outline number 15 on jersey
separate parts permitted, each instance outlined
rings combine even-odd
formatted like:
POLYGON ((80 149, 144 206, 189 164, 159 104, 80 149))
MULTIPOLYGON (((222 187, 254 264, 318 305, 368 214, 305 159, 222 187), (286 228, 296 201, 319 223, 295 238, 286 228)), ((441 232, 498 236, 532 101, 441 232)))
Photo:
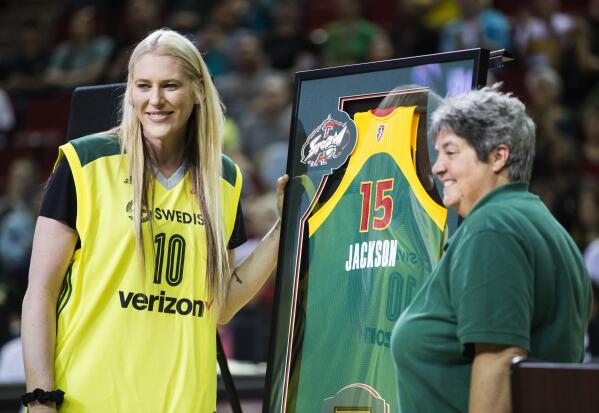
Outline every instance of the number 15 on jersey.
MULTIPOLYGON (((376 181, 375 189, 374 206, 372 213, 374 216, 372 220, 372 228, 379 231, 388 228, 392 220, 394 203, 390 194, 393 190, 394 186, 394 178, 389 178, 376 181)), ((360 191, 362 198, 361 216, 359 232, 369 232, 371 221, 371 211, 372 193, 373 181, 364 181, 360 183, 360 191)))

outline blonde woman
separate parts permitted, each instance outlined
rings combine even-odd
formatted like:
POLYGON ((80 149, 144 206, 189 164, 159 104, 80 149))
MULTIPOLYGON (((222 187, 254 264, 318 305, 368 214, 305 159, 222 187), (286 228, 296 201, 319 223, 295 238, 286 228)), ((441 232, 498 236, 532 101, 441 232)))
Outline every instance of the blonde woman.
MULTIPOLYGON (((239 203, 242 178, 238 167, 221 153, 223 116, 220 101, 203 60, 193 44, 176 32, 164 29, 149 34, 132 52, 120 126, 108 132, 76 139, 60 147, 57 164, 48 185, 35 234, 27 292, 23 303, 22 334, 28 393, 22 398, 32 412, 189 412, 203 413, 216 411, 216 324, 227 322, 258 291, 275 267, 279 235, 278 222, 250 257, 234 270, 232 249, 246 239, 239 203)), ((278 179, 279 207, 287 177, 278 179)))

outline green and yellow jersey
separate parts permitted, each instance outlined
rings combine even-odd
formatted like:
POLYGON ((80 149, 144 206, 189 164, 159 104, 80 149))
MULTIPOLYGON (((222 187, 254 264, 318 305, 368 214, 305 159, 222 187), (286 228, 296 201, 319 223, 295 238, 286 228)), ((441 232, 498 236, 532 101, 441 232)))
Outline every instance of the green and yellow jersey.
POLYGON ((412 157, 419 119, 414 107, 399 107, 385 116, 375 116, 371 111, 354 114, 358 135, 358 140, 340 184, 328 201, 308 219, 309 232, 309 260, 305 323, 299 368, 294 412, 330 412, 331 398, 347 386, 352 386, 357 405, 336 407, 360 409, 360 389, 369 389, 387 403, 393 413, 397 405, 394 365, 390 350, 391 331, 396 320, 409 303, 441 256, 447 211, 430 197, 418 179, 412 157))

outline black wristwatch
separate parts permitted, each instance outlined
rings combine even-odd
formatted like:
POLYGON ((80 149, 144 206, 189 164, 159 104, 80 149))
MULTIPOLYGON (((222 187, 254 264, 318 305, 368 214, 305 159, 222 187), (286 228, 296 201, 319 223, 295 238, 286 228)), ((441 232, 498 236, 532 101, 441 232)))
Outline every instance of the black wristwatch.
POLYGON ((53 402, 59 405, 63 402, 64 396, 64 391, 58 389, 50 391, 45 391, 39 388, 35 388, 32 392, 26 393, 21 396, 21 401, 24 406, 28 406, 28 404, 34 401, 38 401, 41 403, 53 402))

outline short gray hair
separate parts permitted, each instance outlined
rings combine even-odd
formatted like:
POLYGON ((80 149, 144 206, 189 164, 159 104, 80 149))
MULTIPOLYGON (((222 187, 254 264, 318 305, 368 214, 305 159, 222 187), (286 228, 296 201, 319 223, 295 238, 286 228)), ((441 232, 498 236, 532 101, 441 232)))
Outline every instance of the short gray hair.
POLYGON ((479 160, 483 162, 487 161, 491 152, 500 144, 504 144, 509 147, 510 152, 507 164, 510 180, 530 182, 535 148, 535 124, 526 112, 525 105, 510 93, 499 92, 499 83, 493 86, 471 91, 462 95, 444 99, 432 115, 431 130, 432 136, 436 138, 441 130, 447 130, 465 139, 475 151, 479 160))

